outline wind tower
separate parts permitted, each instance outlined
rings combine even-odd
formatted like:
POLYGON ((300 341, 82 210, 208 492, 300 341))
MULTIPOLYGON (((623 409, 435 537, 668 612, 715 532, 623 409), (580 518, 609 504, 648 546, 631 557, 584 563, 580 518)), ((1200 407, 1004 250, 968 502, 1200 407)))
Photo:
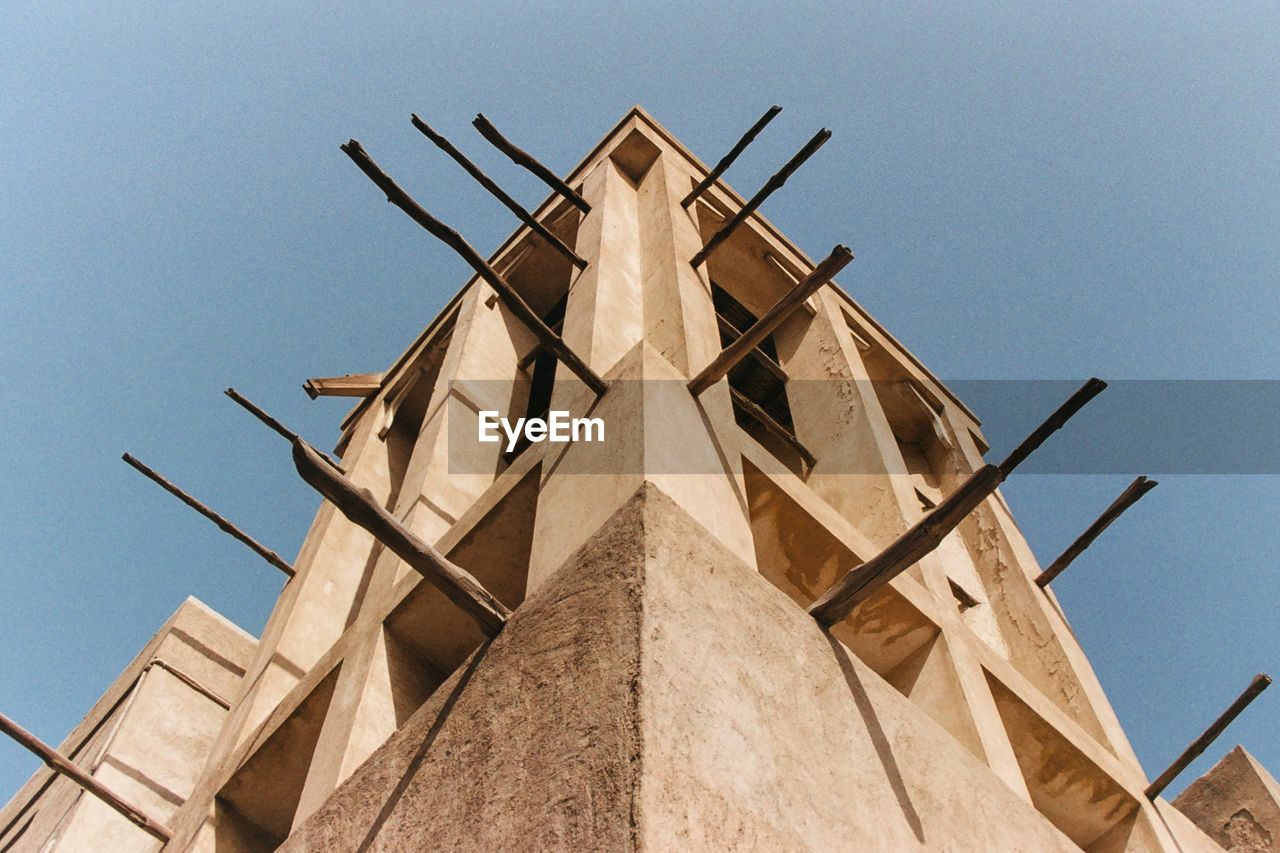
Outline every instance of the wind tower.
MULTIPOLYGON (((553 190, 536 211, 525 210, 420 118, 413 124, 522 219, 522 226, 487 259, 407 195, 357 141, 342 148, 390 201, 463 256, 476 273, 395 363, 378 372, 309 380, 309 393, 357 397, 331 464, 297 437, 292 446, 300 474, 325 496, 197 780, 168 826, 168 850, 637 849, 1005 849, 1122 851, 1218 849, 1188 820, 1148 788, 1149 782, 997 486, 1103 385, 1088 382, 1008 459, 989 464, 978 418, 832 279, 853 257, 842 245, 814 260, 755 211, 830 135, 821 131, 750 200, 732 191, 719 176, 778 110, 770 110, 713 170, 637 106, 561 181, 478 117, 480 132, 553 190), (482 412, 514 421, 559 412, 604 423, 603 440, 480 442, 482 412)), ((369 192, 368 217, 394 216, 369 192)))

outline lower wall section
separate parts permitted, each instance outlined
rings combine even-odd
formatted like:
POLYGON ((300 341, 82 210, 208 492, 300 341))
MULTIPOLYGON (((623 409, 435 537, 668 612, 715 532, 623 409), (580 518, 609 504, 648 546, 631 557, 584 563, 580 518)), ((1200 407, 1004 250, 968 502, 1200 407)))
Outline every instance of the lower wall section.
POLYGON ((520 607, 500 636, 485 646, 285 842, 284 850, 432 849, 999 849, 1072 850, 1079 849, 916 706, 816 626, 803 610, 719 544, 655 487, 646 485, 520 607))
POLYGON ((527 849, 632 849, 636 846, 633 808, 640 764, 637 706, 640 619, 639 592, 644 561, 641 501, 637 498, 528 599, 496 639, 480 648, 385 745, 376 751, 287 841, 282 850, 527 849))

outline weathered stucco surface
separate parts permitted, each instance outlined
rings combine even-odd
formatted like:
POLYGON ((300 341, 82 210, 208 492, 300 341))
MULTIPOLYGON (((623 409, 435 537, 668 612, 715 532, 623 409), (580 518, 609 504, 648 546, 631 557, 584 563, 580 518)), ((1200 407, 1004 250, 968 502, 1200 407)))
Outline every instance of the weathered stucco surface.
POLYGON ((391 739, 371 756, 288 840, 281 850, 419 850, 427 840, 434 849, 630 849, 635 847, 634 795, 640 762, 636 690, 639 671, 640 581, 643 563, 641 504, 635 500, 527 600, 497 638, 476 652, 391 739))
POLYGON ((1190 785, 1172 803, 1215 841, 1233 853, 1257 853, 1280 850, 1280 783, 1241 746, 1237 746, 1204 775, 1190 785))
POLYGON ((912 704, 831 639, 794 603, 718 544, 656 487, 646 485, 520 608, 499 637, 481 651, 289 838, 282 850, 418 849, 425 838, 440 849, 988 849, 1073 850, 1075 846, 912 704))

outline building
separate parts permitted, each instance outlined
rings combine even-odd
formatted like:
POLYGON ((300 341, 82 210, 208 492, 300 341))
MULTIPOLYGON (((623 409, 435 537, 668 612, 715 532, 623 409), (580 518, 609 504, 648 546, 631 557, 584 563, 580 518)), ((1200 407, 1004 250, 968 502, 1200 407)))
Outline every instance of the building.
MULTIPOLYGON (((521 227, 489 262, 585 367, 575 370, 482 275, 469 282, 396 362, 380 373, 311 381, 310 391, 358 396, 337 444, 344 476, 513 611, 497 632, 467 611, 331 502, 322 503, 267 627, 246 662, 206 758, 177 808, 159 809, 175 850, 625 849, 1052 850, 1213 850, 1219 847, 1169 802, 1144 795, 1149 782, 1052 593, 1034 582, 1041 570, 998 492, 982 500, 942 542, 825 631, 807 610, 852 567, 873 558, 983 467, 986 447, 976 416, 838 286, 820 286, 719 380, 692 394, 688 382, 816 268, 814 263, 761 216, 746 217, 701 265, 689 263, 745 203, 720 181, 682 204, 709 170, 643 110, 634 108, 583 161, 534 215, 564 246, 521 227), (603 421, 604 441, 479 441, 482 411, 514 419, 558 411, 603 421)), ((138 830, 128 850, 160 845, 138 830)), ((132 826, 104 811, 122 833, 132 826)))

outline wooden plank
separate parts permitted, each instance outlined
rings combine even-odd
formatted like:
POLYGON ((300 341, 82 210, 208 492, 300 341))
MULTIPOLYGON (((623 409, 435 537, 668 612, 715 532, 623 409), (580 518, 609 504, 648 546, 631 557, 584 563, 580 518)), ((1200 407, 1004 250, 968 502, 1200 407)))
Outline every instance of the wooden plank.
POLYGON ((371 492, 355 485, 347 478, 324 463, 319 454, 302 439, 293 440, 293 460, 300 476, 350 520, 364 529, 408 564, 476 621, 488 636, 495 636, 512 613, 473 577, 407 528, 376 501, 371 492))
POLYGON ((762 408, 753 401, 735 389, 731 388, 731 395, 733 400, 771 433, 791 447, 801 458, 805 466, 806 475, 816 463, 816 459, 810 451, 803 445, 793 433, 777 421, 762 408))
POLYGON ((66 777, 156 839, 167 844, 171 836, 170 830, 122 798, 59 752, 3 714, 0 714, 0 729, 20 745, 37 756, 56 773, 66 777))
POLYGON ((959 487, 876 556, 849 571, 808 608, 808 612, 821 624, 828 627, 848 616, 859 603, 935 549, 949 533, 953 531, 973 509, 994 492, 1012 470, 1106 386, 1102 380, 1094 378, 1084 384, 1044 422, 1000 465, 986 464, 970 475, 959 487))
POLYGON ((426 211, 390 178, 368 155, 357 140, 353 139, 340 147, 352 160, 384 193, 389 201, 397 206, 427 231, 458 253, 478 275, 490 285, 516 317, 567 367, 597 394, 603 394, 608 386, 534 311, 511 285, 484 260, 457 231, 449 227, 426 211))
POLYGON ((740 210, 716 231, 704 246, 689 262, 694 266, 698 266, 706 260, 714 250, 774 192, 782 187, 793 173, 832 136, 831 131, 824 128, 817 133, 777 172, 772 176, 756 194, 752 196, 740 210))
POLYGON ((848 572, 809 607, 808 611, 821 625, 830 626, 844 619, 860 603, 890 580, 934 550, 949 533, 953 531, 966 516, 998 487, 1002 479, 998 466, 988 464, 977 470, 956 490, 876 556, 848 572))
POLYGON ((290 578, 294 577, 295 571, 291 565, 277 554, 259 543, 225 518, 128 453, 122 455, 124 461, 203 516, 213 522, 218 528, 246 546, 290 578))
POLYGON ((543 165, 531 155, 516 146, 504 137, 488 119, 478 113, 472 123, 482 136, 513 161, 535 175, 553 190, 571 203, 585 214, 591 211, 590 205, 575 191, 549 169, 543 165))
POLYGON ((332 377, 315 377, 307 379, 303 386, 310 399, 316 399, 321 396, 348 397, 366 397, 380 390, 383 373, 361 373, 332 377))
POLYGON ((1158 485, 1157 481, 1151 480, 1144 476, 1138 476, 1120 495, 1094 522, 1034 580, 1043 589, 1057 577, 1082 553, 1098 538, 1105 529, 1130 507, 1158 485))
POLYGON ((411 114, 411 121, 414 126, 439 148, 453 159, 484 188, 488 191, 549 245, 580 269, 585 269, 589 263, 562 241, 500 187, 444 137, 428 125, 417 114, 411 114))
POLYGON ((1050 436, 1059 429, 1086 404, 1108 386, 1106 382, 1096 377, 1088 380, 1044 422, 1023 441, 1000 465, 1002 476, 1006 477, 1050 436))
MULTIPOLYGON (((785 384, 789 378, 784 369, 758 346, 749 351, 748 356, 780 382, 785 384)), ((717 313, 716 317, 720 332, 727 334, 734 340, 740 338, 743 333, 726 318, 717 313)))
POLYGON ((721 176, 773 118, 781 112, 781 106, 774 105, 769 108, 746 132, 722 159, 717 163, 703 180, 697 184, 691 192, 681 201, 681 205, 686 208, 717 181, 721 176))
POLYGON ((756 347, 790 316, 793 311, 810 295, 827 282, 853 259, 853 253, 844 245, 837 245, 828 256, 813 271, 790 290, 762 317, 726 348, 687 384, 692 394, 697 396, 724 377, 736 364, 756 347))
POLYGON ((1223 714, 1218 717, 1200 736, 1193 741, 1163 773, 1145 789, 1145 794, 1148 799, 1153 800, 1214 741, 1237 716, 1273 682, 1267 674, 1258 674, 1223 714))

